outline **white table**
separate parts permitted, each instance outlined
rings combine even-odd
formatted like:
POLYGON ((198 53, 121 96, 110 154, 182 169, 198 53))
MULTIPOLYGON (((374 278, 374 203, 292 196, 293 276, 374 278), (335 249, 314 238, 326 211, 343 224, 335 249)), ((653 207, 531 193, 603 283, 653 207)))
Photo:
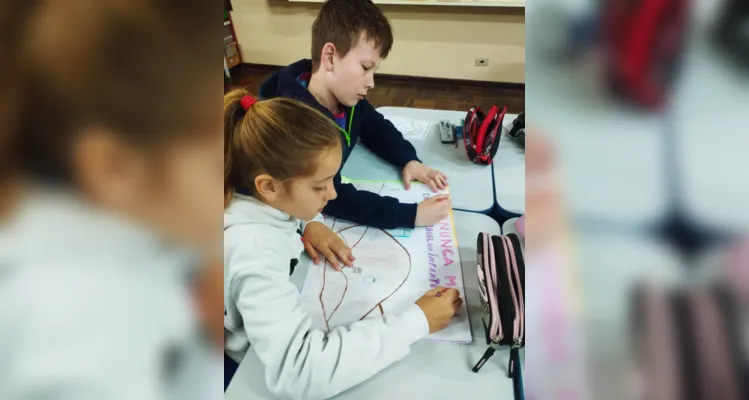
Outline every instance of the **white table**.
POLYGON ((523 214, 525 211, 525 149, 518 143, 508 136, 513 121, 517 118, 517 114, 506 114, 503 123, 503 130, 496 155, 492 163, 496 202, 501 209, 517 214, 523 214))
POLYGON ((515 223, 520 219, 516 217, 517 218, 513 218, 509 219, 503 223, 502 228, 502 234, 505 235, 512 233, 513 233, 519 237, 521 237, 517 230, 515 226, 515 223))
MULTIPOLYGON (((511 399, 513 395, 512 381, 505 376, 510 350, 504 349, 497 352, 478 373, 472 373, 471 368, 481 357, 486 348, 481 319, 480 304, 476 274, 476 242, 478 233, 482 231, 496 235, 500 233, 500 227, 490 217, 476 213, 455 211, 454 215, 474 343, 461 345, 419 342, 412 346, 411 352, 406 358, 382 371, 369 380, 335 397, 335 399, 368 400, 395 399, 405 398, 437 400, 476 399, 511 399)), ((251 347, 224 395, 226 400, 264 400, 273 399, 265 385, 263 367, 251 347)), ((292 277, 292 281, 301 288, 306 275, 305 263, 300 263, 292 277)))
MULTIPOLYGON (((412 140, 418 156, 425 164, 443 171, 448 176, 454 209, 488 213, 494 206, 493 180, 491 167, 474 164, 467 159, 463 144, 460 140, 458 148, 441 142, 435 125, 423 140, 412 140)), ((343 167, 342 175, 352 179, 402 180, 400 171, 385 162, 380 160, 363 145, 358 144, 343 167)), ((466 114, 465 112, 393 107, 382 107, 377 110, 384 115, 434 121, 447 120, 454 124, 459 124, 466 114)), ((507 168, 507 173, 503 175, 504 185, 510 190, 515 190, 519 187, 524 188, 524 169, 516 169, 507 168)), ((524 191, 513 195, 524 198, 524 191)), ((507 162, 518 159, 506 156, 507 162)), ((496 158, 505 158, 504 154, 497 154, 496 158)), ((525 168, 523 162, 520 168, 525 168)))
MULTIPOLYGON (((624 110, 622 106, 613 104, 601 92, 598 82, 599 69, 590 63, 583 62, 579 65, 567 65, 551 62, 547 43, 543 43, 543 36, 556 33, 551 23, 541 23, 537 18, 527 40, 540 45, 526 47, 526 109, 535 132, 550 138, 553 142, 565 187, 565 199, 573 217, 622 224, 642 225, 654 222, 666 214, 668 203, 666 190, 668 179, 665 169, 664 117, 624 110)), ((551 7, 557 4, 557 0, 538 0, 533 4, 541 16, 542 4, 551 7)), ((704 116, 703 112, 693 110, 704 116)))
POLYGON ((749 186, 746 178, 747 164, 746 151, 749 147, 749 131, 747 127, 749 120, 749 80, 731 68, 709 43, 705 26, 697 26, 683 60, 683 74, 676 89, 673 107, 674 140, 677 151, 678 168, 682 189, 681 198, 685 203, 687 212, 701 224, 744 232, 749 231, 749 215, 746 211, 746 206, 749 202, 749 186))

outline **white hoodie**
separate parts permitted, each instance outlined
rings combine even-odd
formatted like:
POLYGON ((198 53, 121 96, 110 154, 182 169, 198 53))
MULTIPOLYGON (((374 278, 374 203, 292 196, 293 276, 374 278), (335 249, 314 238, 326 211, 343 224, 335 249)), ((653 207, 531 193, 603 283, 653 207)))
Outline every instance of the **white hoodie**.
POLYGON ((205 399, 222 397, 220 352, 210 349, 200 335, 189 289, 196 259, 191 255, 167 246, 154 235, 141 227, 90 207, 75 196, 56 192, 33 192, 8 224, 0 227, 0 385, 0 400, 38 399, 129 400, 205 399))
POLYGON ((225 351, 237 362, 241 361, 250 344, 265 366, 266 383, 270 392, 284 399, 326 399, 368 379, 384 368, 406 356, 412 344, 429 334, 428 323, 421 309, 415 304, 400 314, 386 316, 382 319, 373 318, 335 329, 328 333, 312 329, 310 318, 302 308, 299 290, 290 280, 291 266, 297 263, 304 249, 300 237, 305 225, 298 220, 251 197, 237 195, 224 213, 225 313, 225 351))

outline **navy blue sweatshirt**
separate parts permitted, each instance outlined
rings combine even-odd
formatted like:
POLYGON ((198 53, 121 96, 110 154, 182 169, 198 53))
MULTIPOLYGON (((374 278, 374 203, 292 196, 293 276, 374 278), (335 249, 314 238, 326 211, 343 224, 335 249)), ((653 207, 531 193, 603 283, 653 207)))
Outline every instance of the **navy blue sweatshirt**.
MULTIPOLYGON (((343 160, 341 170, 359 138, 375 154, 401 170, 410 161, 418 160, 414 147, 402 135, 391 122, 385 119, 365 98, 352 108, 342 107, 345 114, 344 128, 337 122, 343 147, 343 160)), ((383 196, 366 191, 357 190, 353 185, 342 183, 340 170, 333 180, 338 196, 335 200, 329 202, 324 210, 325 214, 357 223, 384 229, 390 229, 400 227, 414 227, 417 208, 416 204, 401 203, 395 198, 383 196)), ((325 107, 319 103, 307 89, 300 77, 311 73, 312 65, 311 60, 305 59, 290 65, 277 72, 261 85, 259 96, 263 99, 278 97, 294 98, 314 107, 335 122, 335 116, 325 107)))

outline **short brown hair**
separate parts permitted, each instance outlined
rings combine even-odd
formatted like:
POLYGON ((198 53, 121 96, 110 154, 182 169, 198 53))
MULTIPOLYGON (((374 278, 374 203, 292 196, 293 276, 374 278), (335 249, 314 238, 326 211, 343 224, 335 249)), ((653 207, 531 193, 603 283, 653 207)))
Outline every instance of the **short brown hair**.
POLYGON ((333 43, 341 56, 345 56, 349 50, 357 45, 360 35, 364 33, 367 40, 374 40, 382 58, 386 58, 392 48, 393 40, 392 28, 387 18, 380 9, 369 0, 328 0, 322 6, 312 26, 312 60, 313 72, 319 68, 322 49, 327 42, 333 43))
POLYGON ((254 196, 254 179, 261 174, 267 174, 279 180, 284 181, 313 174, 317 166, 317 159, 326 150, 340 149, 341 143, 337 126, 328 118, 318 111, 300 101, 281 97, 257 102, 245 110, 241 103, 243 98, 250 95, 246 90, 241 88, 232 90, 224 96, 224 185, 225 207, 229 204, 237 188, 246 188, 254 196))

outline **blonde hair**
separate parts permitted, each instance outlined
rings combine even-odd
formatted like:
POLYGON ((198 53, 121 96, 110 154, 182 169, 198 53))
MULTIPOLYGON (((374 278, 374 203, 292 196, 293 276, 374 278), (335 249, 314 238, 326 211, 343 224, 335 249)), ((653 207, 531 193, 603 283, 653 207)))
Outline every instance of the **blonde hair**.
POLYGON ((317 167, 317 160, 324 151, 341 148, 341 141, 338 129, 334 122, 315 109, 299 101, 286 98, 276 98, 254 103, 246 111, 242 105, 242 99, 251 94, 244 89, 235 89, 224 95, 224 184, 225 206, 229 204, 235 191, 239 188, 248 190, 250 195, 254 195, 255 178, 261 174, 267 174, 281 181, 312 175, 317 167))
POLYGON ((80 130, 90 126, 103 127, 125 142, 143 148, 168 148, 174 141, 214 136, 220 110, 209 108, 211 94, 216 101, 220 95, 213 64, 208 62, 217 47, 211 39, 221 28, 209 18, 211 7, 203 2, 184 2, 178 4, 172 0, 80 0, 72 2, 40 0, 29 2, 35 5, 25 32, 23 61, 28 72, 29 87, 23 112, 22 152, 28 168, 48 179, 70 181, 72 169, 70 147, 80 130))
MULTIPOLYGON (((0 63, 0 113, 0 170, 4 169, 12 159, 18 156, 11 147, 17 133, 21 108, 26 91, 23 85, 26 71, 22 62, 23 44, 28 23, 35 7, 33 1, 2 1, 0 5, 0 63)), ((3 170, 0 174, 0 182, 4 179, 3 170)))

